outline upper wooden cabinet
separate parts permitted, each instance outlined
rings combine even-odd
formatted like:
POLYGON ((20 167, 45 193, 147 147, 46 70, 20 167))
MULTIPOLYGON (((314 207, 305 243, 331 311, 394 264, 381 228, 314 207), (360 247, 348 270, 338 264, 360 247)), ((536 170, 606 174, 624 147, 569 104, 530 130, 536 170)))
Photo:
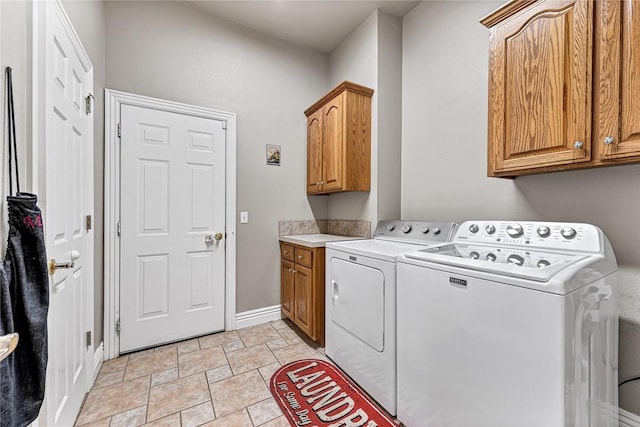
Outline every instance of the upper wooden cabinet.
POLYGON ((640 2, 632 0, 616 1, 600 1, 600 9, 596 13, 597 32, 595 56, 595 98, 594 143, 596 156, 604 161, 632 158, 640 156, 640 2))
POLYGON ((339 85, 305 111, 307 118, 307 194, 326 194, 343 191, 370 191, 371 157, 371 97, 374 90, 346 81, 339 85))
POLYGON ((520 0, 510 2, 480 21, 490 29, 488 167, 488 176, 515 176, 525 174, 640 161, 640 101, 632 95, 640 89, 640 32, 640 12, 634 1, 607 0, 596 2, 588 0, 520 0), (626 61, 619 60, 627 54, 626 61))

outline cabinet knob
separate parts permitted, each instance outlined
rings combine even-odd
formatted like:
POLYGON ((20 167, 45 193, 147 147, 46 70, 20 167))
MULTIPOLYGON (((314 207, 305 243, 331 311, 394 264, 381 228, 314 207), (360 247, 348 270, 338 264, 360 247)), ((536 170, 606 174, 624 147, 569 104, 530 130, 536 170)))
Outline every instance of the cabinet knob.
POLYGON ((298 258, 300 260, 301 260, 305 257, 303 255, 299 255, 298 258))
POLYGON ((283 254, 285 254, 285 255, 289 253, 289 251, 287 250, 283 250, 283 254))
POLYGON ((579 149, 583 148, 584 144, 582 141, 575 141, 573 146, 574 146, 575 149, 579 149))
POLYGON ((614 141, 614 137, 612 136, 606 136, 603 140, 603 141, 605 145, 609 145, 613 143, 614 141))

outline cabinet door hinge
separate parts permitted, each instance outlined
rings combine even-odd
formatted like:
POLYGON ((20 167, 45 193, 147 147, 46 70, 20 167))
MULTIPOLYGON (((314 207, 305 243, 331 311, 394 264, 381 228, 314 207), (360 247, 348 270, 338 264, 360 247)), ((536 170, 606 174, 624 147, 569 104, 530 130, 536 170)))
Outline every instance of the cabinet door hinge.
POLYGON ((86 342, 86 346, 89 347, 91 346, 92 342, 92 332, 90 331, 86 331, 85 336, 86 342))
POLYGON ((85 219, 86 232, 92 229, 92 215, 87 215, 85 219))
POLYGON ((115 324, 115 331, 118 336, 120 336, 121 330, 121 323, 120 319, 118 319, 115 324))
POLYGON ((117 223, 117 236, 121 236, 121 223, 119 220, 117 223))
POLYGON ((117 137, 120 138, 121 138, 121 125, 122 124, 118 123, 117 128, 117 137))

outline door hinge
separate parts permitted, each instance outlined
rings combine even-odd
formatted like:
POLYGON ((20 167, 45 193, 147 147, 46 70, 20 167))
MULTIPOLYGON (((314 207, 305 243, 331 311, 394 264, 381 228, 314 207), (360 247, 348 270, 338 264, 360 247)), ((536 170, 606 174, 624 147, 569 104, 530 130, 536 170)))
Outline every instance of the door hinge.
POLYGON ((88 231, 92 229, 92 215, 86 215, 85 222, 86 227, 86 231, 88 231))
POLYGON ((85 335, 86 341, 86 346, 89 347, 91 346, 92 342, 92 332, 90 331, 86 331, 85 335))
POLYGON ((224 121, 222 123, 222 128, 223 130, 227 130, 227 123, 228 122, 224 121))
POLYGON ((95 100, 94 94, 90 93, 86 96, 85 100, 86 102, 86 115, 87 115, 91 114, 93 107, 93 103, 95 100))
POLYGON ((117 223, 117 236, 121 236, 121 224, 119 220, 117 223))
POLYGON ((120 336, 121 330, 121 324, 120 319, 118 319, 115 324, 115 331, 118 336, 120 336))
POLYGON ((121 125, 122 124, 118 123, 117 128, 117 137, 120 138, 121 138, 121 125))

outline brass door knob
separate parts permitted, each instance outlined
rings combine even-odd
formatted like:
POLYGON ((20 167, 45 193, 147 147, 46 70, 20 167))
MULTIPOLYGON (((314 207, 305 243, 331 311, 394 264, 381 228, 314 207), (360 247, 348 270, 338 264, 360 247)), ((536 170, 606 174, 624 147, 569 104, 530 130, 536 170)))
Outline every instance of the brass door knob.
POLYGON ((215 240, 219 241, 223 238, 223 234, 219 232, 214 235, 215 240))

